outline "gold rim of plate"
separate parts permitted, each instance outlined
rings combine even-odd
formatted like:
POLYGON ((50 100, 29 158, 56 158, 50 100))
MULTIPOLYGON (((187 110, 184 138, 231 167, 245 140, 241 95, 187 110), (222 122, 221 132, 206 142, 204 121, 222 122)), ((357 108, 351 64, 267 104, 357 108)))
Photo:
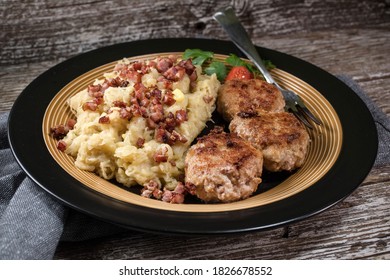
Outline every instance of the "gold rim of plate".
MULTIPOLYGON (((73 158, 57 149, 57 142, 49 135, 51 127, 63 123, 73 116, 67 104, 69 98, 85 88, 98 78, 102 78, 103 74, 111 71, 118 61, 114 61, 96 68, 74 79, 60 90, 54 97, 48 106, 44 115, 42 129, 44 141, 50 153, 59 165, 71 176, 87 187, 107 196, 124 202, 155 209, 185 212, 213 212, 243 210, 268 204, 288 198, 310 187, 323 177, 335 163, 341 150, 343 136, 341 123, 334 109, 324 96, 314 88, 300 79, 280 69, 274 69, 270 72, 274 78, 281 86, 294 91, 303 99, 307 106, 322 122, 323 126, 315 126, 313 130, 309 130, 311 141, 306 162, 300 169, 278 185, 269 190, 238 202, 219 204, 172 204, 142 197, 116 185, 100 177, 94 173, 82 170, 75 167, 73 158)), ((156 53, 128 58, 130 61, 143 60, 171 54, 183 54, 181 53, 156 53)), ((225 55, 216 55, 216 59, 225 59, 225 55)))

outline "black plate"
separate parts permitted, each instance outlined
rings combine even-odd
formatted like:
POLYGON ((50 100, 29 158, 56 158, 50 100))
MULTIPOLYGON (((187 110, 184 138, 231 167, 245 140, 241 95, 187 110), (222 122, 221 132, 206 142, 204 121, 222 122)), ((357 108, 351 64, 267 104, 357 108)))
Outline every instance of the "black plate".
POLYGON ((351 89, 338 79, 325 71, 309 63, 289 55, 265 48, 258 48, 261 57, 270 60, 279 68, 303 80, 321 92, 334 108, 340 119, 343 131, 342 149, 337 160, 330 170, 318 182, 301 192, 285 199, 266 205, 243 210, 210 213, 166 211, 129 204, 109 198, 86 187, 67 173, 55 162, 45 145, 42 133, 42 123, 45 110, 56 93, 69 82, 88 71, 104 64, 127 57, 153 53, 183 51, 187 48, 199 48, 221 54, 240 53, 232 43, 218 40, 198 39, 156 39, 124 43, 102 48, 82 54, 61 63, 40 75, 21 93, 10 112, 8 129, 11 148, 18 162, 29 177, 41 187, 69 206, 103 220, 133 229, 171 233, 179 233, 202 234, 238 232, 271 228, 300 220, 325 210, 351 194, 365 178, 371 169, 377 154, 378 139, 375 125, 371 115, 364 103, 351 89))

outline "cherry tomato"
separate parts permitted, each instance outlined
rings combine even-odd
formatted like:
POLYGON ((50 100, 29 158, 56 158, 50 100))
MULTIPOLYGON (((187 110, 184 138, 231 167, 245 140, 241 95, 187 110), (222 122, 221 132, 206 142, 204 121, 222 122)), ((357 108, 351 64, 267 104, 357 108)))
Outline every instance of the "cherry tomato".
POLYGON ((226 82, 227 80, 238 79, 246 80, 248 79, 252 79, 253 77, 252 73, 244 66, 234 66, 230 71, 227 76, 226 78, 226 82))

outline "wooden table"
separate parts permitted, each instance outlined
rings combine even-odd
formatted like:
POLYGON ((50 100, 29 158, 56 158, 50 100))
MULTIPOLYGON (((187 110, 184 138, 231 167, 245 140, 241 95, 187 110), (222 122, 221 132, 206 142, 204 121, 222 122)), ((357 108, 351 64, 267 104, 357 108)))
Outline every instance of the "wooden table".
MULTIPOLYGON (((0 112, 8 111, 19 94, 36 76, 58 63, 77 54, 100 47, 117 43, 149 38, 188 37, 228 39, 210 16, 218 9, 229 4, 233 5, 256 44, 290 54, 310 62, 335 75, 346 74, 353 78, 386 114, 390 117, 390 16, 389 1, 336 1, 211 1, 182 1, 173 5, 173 1, 163 0, 145 1, 22 1, 3 0, 0 9, 1 32, 0 47, 0 112)), ((325 212, 288 226, 266 231, 224 236, 193 237, 160 235, 130 231, 126 233, 77 243, 60 243, 55 259, 390 259, 390 164, 373 169, 358 189, 348 198, 325 212)))

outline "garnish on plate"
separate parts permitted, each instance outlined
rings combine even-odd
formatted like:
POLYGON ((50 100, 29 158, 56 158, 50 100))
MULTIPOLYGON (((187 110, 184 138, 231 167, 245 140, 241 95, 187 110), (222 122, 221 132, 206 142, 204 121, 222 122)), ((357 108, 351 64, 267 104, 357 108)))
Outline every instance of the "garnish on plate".
MULTIPOLYGON (((230 72, 238 72, 238 69, 242 69, 239 71, 243 71, 243 66, 251 73, 251 77, 254 78, 263 77, 259 70, 251 63, 247 61, 242 59, 235 54, 231 54, 223 61, 216 59, 213 52, 208 51, 204 51, 200 49, 186 49, 183 55, 183 59, 192 59, 193 64, 201 66, 206 74, 210 75, 214 73, 216 74, 218 79, 222 82, 229 76, 230 72), (234 71, 235 67, 240 67, 235 70, 234 71)), ((269 70, 275 68, 271 61, 267 60, 263 60, 264 63, 269 70)))

